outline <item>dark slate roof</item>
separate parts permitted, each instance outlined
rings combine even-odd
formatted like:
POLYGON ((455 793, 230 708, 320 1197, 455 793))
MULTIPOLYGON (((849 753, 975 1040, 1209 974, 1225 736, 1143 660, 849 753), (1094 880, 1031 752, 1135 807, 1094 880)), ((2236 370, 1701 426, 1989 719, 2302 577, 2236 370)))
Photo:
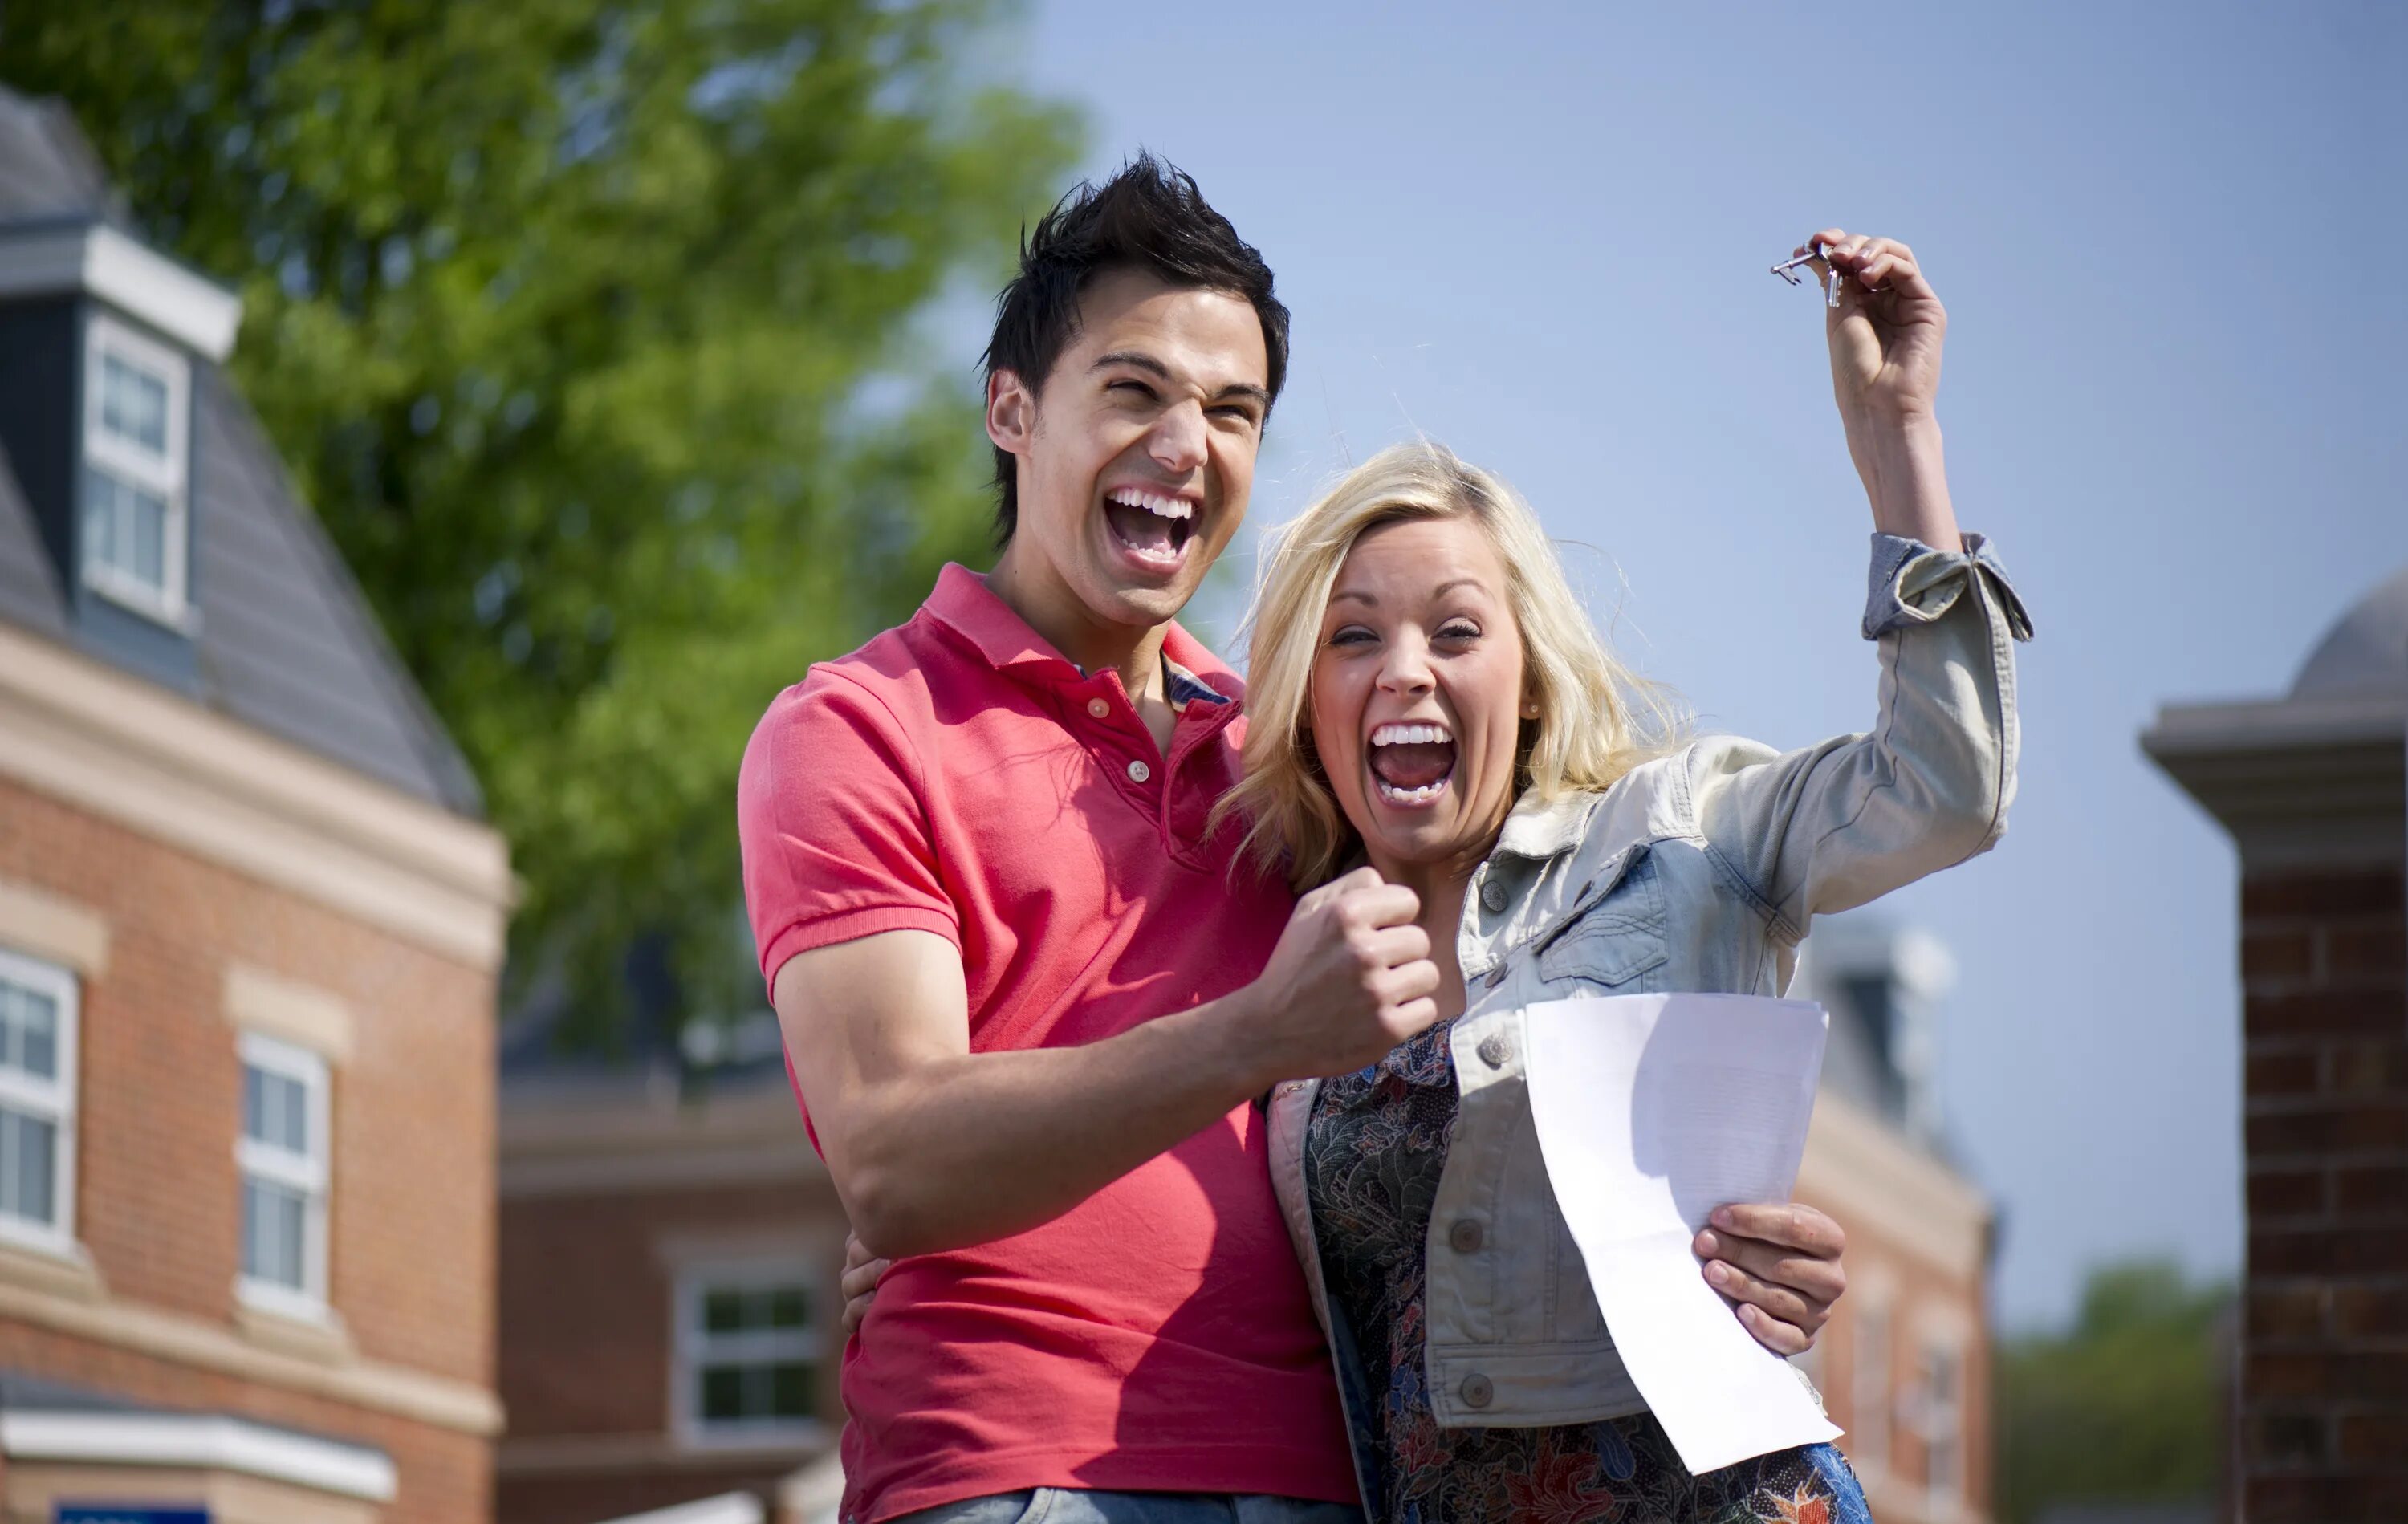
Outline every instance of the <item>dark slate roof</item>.
POLYGON ((481 809, 479 790, 467 765, 394 652, 316 517, 294 500, 279 460, 243 402, 219 371, 196 366, 195 579, 202 615, 198 653, 205 696, 213 706, 423 798, 470 815, 481 809))
POLYGON ((5 449, 0 447, 0 620, 30 630, 48 638, 63 642, 67 639, 64 602, 53 561, 40 545, 34 517, 20 490, 5 449))
POLYGON ((62 103, 50 99, 33 100, 0 87, 0 221, 102 217, 122 221, 121 209, 100 163, 62 103))
MULTIPOLYGON (((470 769, 395 655, 315 515, 297 501, 278 457, 245 403, 218 367, 194 355, 193 590, 199 614, 195 644, 202 701, 210 707, 420 798, 466 815, 481 813, 481 797, 470 769)), ((109 213, 113 198, 89 148, 56 103, 32 101, 0 88, 0 222, 109 213)), ((72 640, 68 604, 14 477, 0 455, 0 619, 55 640, 72 640)))

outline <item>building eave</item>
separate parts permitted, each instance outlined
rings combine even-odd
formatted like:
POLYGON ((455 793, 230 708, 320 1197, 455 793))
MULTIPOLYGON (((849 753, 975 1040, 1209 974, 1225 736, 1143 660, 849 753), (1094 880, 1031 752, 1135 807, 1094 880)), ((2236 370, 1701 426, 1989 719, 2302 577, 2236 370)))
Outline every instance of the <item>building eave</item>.
POLYGON ((2278 700, 2164 706, 2141 739, 2142 750, 2231 833, 2246 866, 2261 870, 2312 863, 2380 863, 2398 861, 2408 847, 2408 694, 2380 691, 2296 697, 2278 700))
POLYGON ((144 245, 107 221, 74 218, 0 225, 0 297, 73 293, 93 294, 216 363, 229 356, 241 320, 241 297, 206 277, 144 245))
POLYGON ((188 1467, 236 1472, 372 1502, 392 1502, 396 1492, 395 1467, 383 1451, 266 1427, 222 1416, 139 1413, 11 1411, 0 1414, 0 1452, 11 1461, 69 1461, 94 1464, 188 1467))

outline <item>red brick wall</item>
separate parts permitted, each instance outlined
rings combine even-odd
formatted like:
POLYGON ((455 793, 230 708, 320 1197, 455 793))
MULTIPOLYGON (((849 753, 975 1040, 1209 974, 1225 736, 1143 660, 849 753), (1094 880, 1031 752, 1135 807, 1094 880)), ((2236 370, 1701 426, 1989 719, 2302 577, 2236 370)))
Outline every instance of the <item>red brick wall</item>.
MULTIPOLYGON (((824 1176, 804 1181, 604 1194, 538 1195, 508 1199, 501 1215, 500 1388, 510 1418, 507 1443, 588 1435, 668 1435, 674 1267, 662 1254, 666 1240, 704 1241, 724 1232, 740 1251, 742 1237, 780 1229, 825 1228, 830 1257, 823 1264, 813 1314, 831 1319, 817 1405, 831 1432, 841 1424, 832 1326, 843 1218, 832 1187, 824 1176)), ((505 1471, 497 1485, 497 1517, 507 1524, 569 1524, 752 1486, 766 1487, 808 1458, 802 1450, 766 1467, 757 1456, 710 1464, 692 1456, 665 1461, 612 1460, 585 1474, 505 1471)))
MULTIPOLYGON (((232 1326, 239 1256, 239 1200, 234 1153, 241 1116, 236 1032, 222 1014, 225 968, 234 960, 335 993, 354 1016, 354 1052, 334 1070, 329 1296, 363 1356, 481 1386, 492 1383, 494 1223, 493 980, 488 975, 12 784, 0 781, 0 876, 46 890, 95 911, 109 926, 108 967, 83 983, 76 1228, 113 1297, 232 1326)), ((410 1433, 406 1449, 437 1468, 421 1479, 400 1448, 404 1494, 439 1497, 442 1506, 392 1515, 450 1524, 484 1518, 486 1443, 97 1350, 10 1330, 11 1361, 64 1380, 95 1383, 136 1371, 143 1399, 179 1405, 230 1404, 276 1421, 337 1432, 410 1433)))
MULTIPOLYGON (((1962 1278, 1924 1260, 1911 1244, 1899 1243, 1825 1203, 1815 1203, 1839 1221, 1848 1235, 1844 1260, 1853 1290, 1842 1296, 1818 1342, 1823 1353, 1818 1385, 1831 1421, 1853 1432, 1837 1442, 1844 1454, 1856 1455, 1860 1416, 1854 1412, 1857 1364, 1856 1317, 1865 1304, 1861 1289, 1877 1279, 1884 1285, 1888 1312, 1888 1389, 1894 1415, 1914 1395, 1925 1316, 1934 1311, 1966 1332, 1967 1340, 1958 1349, 1962 1497, 1969 1507, 1985 1517, 1990 1509, 1992 1482, 1991 1354, 1987 1334, 1985 1277, 1962 1278)), ((1871 1501, 1882 1517, 1918 1518, 1950 1517, 1927 1505, 1928 1473, 1924 1439, 1893 1416, 1886 1464, 1873 1485, 1890 1485, 1871 1501)))
POLYGON ((2237 1467, 2245 1516, 2254 1524, 2378 1524, 2408 1519, 2408 928, 2400 870, 2246 876, 2242 890, 2248 1234, 2237 1467))

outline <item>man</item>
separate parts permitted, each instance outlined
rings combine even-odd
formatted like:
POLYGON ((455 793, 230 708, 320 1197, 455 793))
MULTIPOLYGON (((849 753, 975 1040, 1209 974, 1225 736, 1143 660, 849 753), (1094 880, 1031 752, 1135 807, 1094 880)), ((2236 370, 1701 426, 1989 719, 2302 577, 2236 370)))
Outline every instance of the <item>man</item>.
POLYGON ((949 565, 919 615, 779 696, 747 748, 739 797, 748 904, 808 1120, 861 1241, 896 1261, 844 1374, 849 1524, 928 1511, 928 1520, 1012 1524, 1038 1488, 1073 1489, 1085 1519, 1164 1520, 1177 1493, 1212 1517, 1333 1524, 1360 1517, 1334 1378, 1269 1182, 1257 1098, 1281 1078, 1354 1072, 1433 1021, 1436 978, 1412 893, 1362 870, 1293 903, 1283 887, 1233 862, 1237 831, 1206 833, 1209 810, 1236 776, 1240 681, 1172 621, 1242 520, 1263 430, 1286 372, 1288 318, 1264 263, 1182 175, 1142 156, 1100 188, 1080 187, 1038 225, 1001 302, 987 364, 985 424, 996 450, 1000 556, 986 578, 949 565))

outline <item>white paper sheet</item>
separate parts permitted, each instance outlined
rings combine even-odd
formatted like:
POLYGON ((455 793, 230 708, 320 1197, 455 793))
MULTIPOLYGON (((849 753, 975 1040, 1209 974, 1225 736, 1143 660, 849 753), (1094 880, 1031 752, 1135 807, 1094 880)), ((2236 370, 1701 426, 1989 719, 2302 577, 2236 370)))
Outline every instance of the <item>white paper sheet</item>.
POLYGON ((1635 1383, 1693 1474, 1787 1447, 1828 1440, 1839 1434, 1786 1362, 1757 1343, 1704 1277, 1691 1241, 1717 1204, 1789 1200, 1803 1149, 1828 1030, 1828 1016, 1813 1003, 1727 995, 1670 994, 1577 999, 1537 1004, 1526 1010, 1527 1080, 1536 1128, 1555 1196, 1584 1259, 1607 1327, 1635 1383))

